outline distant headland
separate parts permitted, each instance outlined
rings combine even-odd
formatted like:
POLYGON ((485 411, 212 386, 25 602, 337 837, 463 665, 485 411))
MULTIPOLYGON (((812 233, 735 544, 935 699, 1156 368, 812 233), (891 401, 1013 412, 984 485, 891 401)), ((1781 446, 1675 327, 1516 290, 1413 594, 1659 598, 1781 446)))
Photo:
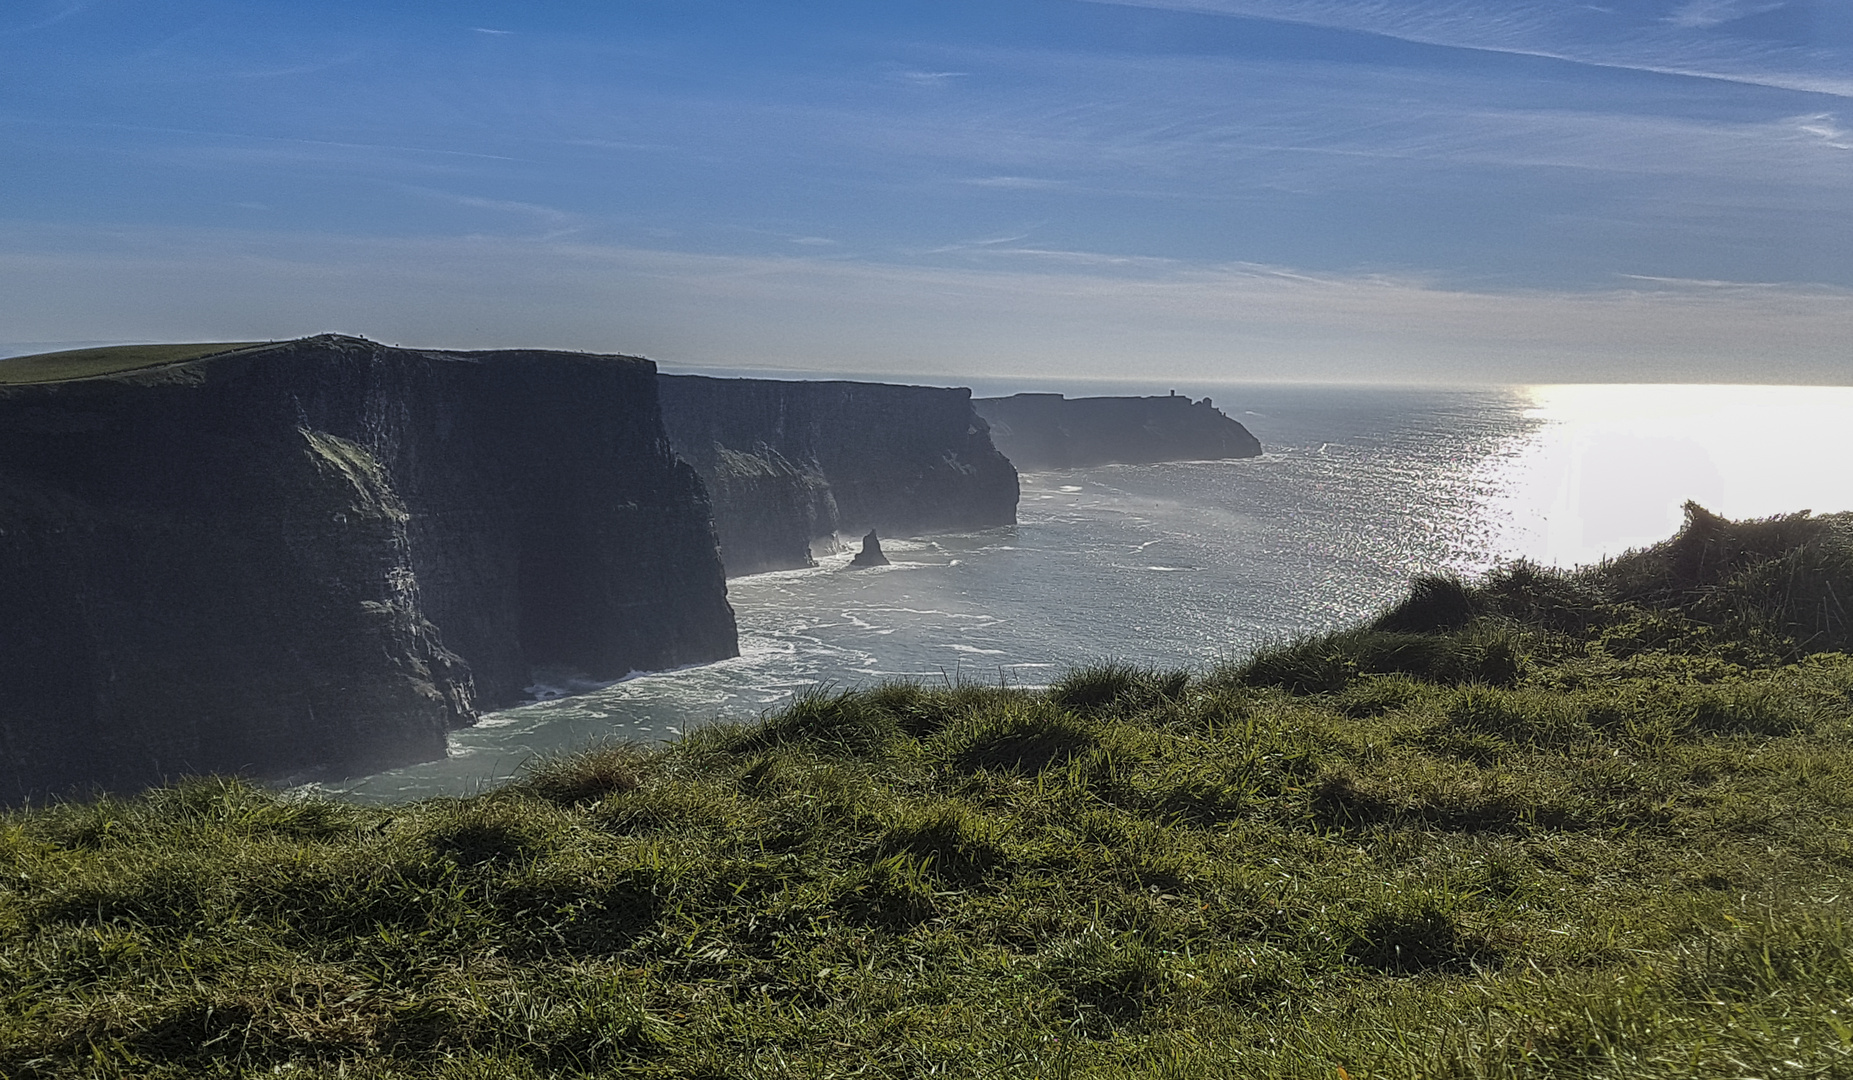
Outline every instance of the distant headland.
POLYGON ((1008 397, 974 399, 974 408, 989 424, 993 443, 1021 469, 1069 469, 1106 465, 1256 457, 1263 453, 1260 443, 1245 427, 1215 408, 1208 397, 1197 402, 1182 396, 1067 398, 1057 393, 1022 393, 1008 397))

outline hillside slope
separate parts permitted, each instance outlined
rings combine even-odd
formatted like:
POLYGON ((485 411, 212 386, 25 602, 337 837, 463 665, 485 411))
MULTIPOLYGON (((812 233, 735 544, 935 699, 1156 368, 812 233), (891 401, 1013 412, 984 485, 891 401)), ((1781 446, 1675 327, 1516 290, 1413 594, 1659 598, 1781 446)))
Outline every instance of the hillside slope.
POLYGON ((0 828, 0 1070, 21 1077, 244 1075, 347 1077, 730 1076, 1689 1077, 1845 1074, 1853 1055, 1845 1004, 1853 989, 1853 673, 1834 606, 1852 556, 1844 517, 1729 523, 1698 511, 1670 544, 1575 575, 1516 566, 1473 584, 1430 578, 1375 625, 1289 644, 1213 673, 1150 673, 1111 664, 1071 673, 1045 691, 906 685, 808 695, 754 726, 707 729, 657 753, 617 747, 542 765, 516 785, 474 798, 371 809, 289 799, 210 780, 136 799, 13 813, 0 828))

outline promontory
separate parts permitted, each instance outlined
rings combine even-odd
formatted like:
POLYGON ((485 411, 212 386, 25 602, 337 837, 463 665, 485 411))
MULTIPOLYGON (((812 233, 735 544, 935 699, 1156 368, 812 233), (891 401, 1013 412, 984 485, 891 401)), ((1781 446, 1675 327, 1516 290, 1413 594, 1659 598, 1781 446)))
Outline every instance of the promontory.
POLYGON ((1142 464, 1171 461, 1259 457, 1262 445, 1244 426, 1214 407, 1209 398, 1194 401, 1184 396, 1067 398, 1057 393, 1021 393, 1010 397, 974 399, 973 407, 987 421, 993 442, 1020 468, 1036 470, 1082 468, 1108 464, 1142 464))
POLYGON ((73 789, 128 789, 201 772, 276 775, 314 767, 366 771, 444 755, 447 728, 472 722, 480 709, 519 701, 535 667, 556 666, 601 679, 736 655, 738 645, 706 493, 696 472, 674 454, 662 425, 655 365, 637 358, 526 350, 459 352, 393 348, 350 337, 324 336, 271 344, 101 349, 0 363, 0 682, 0 801, 15 802, 73 789))

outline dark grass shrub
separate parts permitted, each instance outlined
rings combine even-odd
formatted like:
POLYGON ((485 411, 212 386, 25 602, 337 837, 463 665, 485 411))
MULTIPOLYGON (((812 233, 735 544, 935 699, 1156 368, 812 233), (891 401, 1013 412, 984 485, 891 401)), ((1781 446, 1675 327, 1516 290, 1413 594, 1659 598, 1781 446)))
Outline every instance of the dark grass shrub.
POLYGON ((954 768, 967 773, 982 771, 1023 775, 1034 774, 1065 763, 1094 746, 1097 740, 1093 729, 1085 722, 1067 715, 1046 703, 1030 702, 970 719, 965 726, 948 733, 954 740, 949 759, 954 768))
POLYGON ((648 1009, 633 986, 625 980, 611 979, 596 983, 573 981, 540 999, 537 1007, 528 995, 499 1014, 519 1023, 508 1023, 498 1041, 550 1069, 591 1070, 650 1055, 674 1042, 674 1026, 648 1009))
POLYGON ((1505 743, 1537 747, 1556 747, 1589 743, 1596 736, 1587 713, 1562 695, 1480 686, 1467 686, 1455 691, 1444 712, 1446 733, 1457 736, 1488 736, 1505 743))
POLYGON ((532 802, 505 798, 446 802, 419 824, 418 838, 435 856, 463 867, 510 863, 540 856, 552 846, 551 830, 532 802))
POLYGON ((198 993, 167 1003, 151 1015, 139 1017, 113 1017, 103 1020, 100 1030, 85 1033, 89 1041, 117 1042, 136 1059, 148 1064, 206 1065, 216 1060, 243 1066, 263 1066, 287 1056, 288 1045, 278 1046, 266 1035, 273 1035, 251 1002, 222 994, 198 993))
POLYGON ((1785 643, 1790 657, 1853 645, 1853 623, 1846 605, 1853 600, 1853 516, 1842 514, 1813 517, 1805 512, 1755 520, 1731 521, 1688 502, 1684 527, 1672 539, 1612 560, 1592 572, 1614 598, 1654 608, 1674 610, 1740 637, 1758 629, 1785 643))
POLYGON ((1357 661, 1343 636, 1335 634, 1300 638, 1279 645, 1264 647, 1233 671, 1232 676, 1238 684, 1257 687, 1277 687, 1296 694, 1335 693, 1343 690, 1359 673, 1357 661))
POLYGON ((1626 600, 1666 601, 1680 599, 1702 587, 1720 585, 1746 568, 1834 541, 1834 518, 1815 518, 1804 512, 1734 522, 1689 501, 1684 505, 1684 524, 1672 538, 1609 561, 1601 567, 1601 579, 1615 597, 1626 600))
POLYGON ((191 868, 168 858, 61 881, 57 885, 27 897, 21 907, 28 924, 43 926, 65 924, 100 926, 113 924, 134 925, 165 930, 194 925, 205 919, 212 903, 212 883, 201 879, 191 868))
POLYGON ((1457 630, 1466 626, 1477 614, 1467 585, 1457 576, 1451 575, 1420 575, 1413 579, 1409 595, 1371 622, 1370 630, 1417 633, 1457 630))
POLYGON ((1362 910, 1346 928, 1345 954, 1352 963, 1394 975, 1415 975, 1433 972, 1462 973, 1498 959, 1486 942, 1462 930, 1452 905, 1445 898, 1416 893, 1392 895, 1362 910))
POLYGON ((951 682, 944 686, 931 686, 909 680, 883 682, 861 694, 870 707, 891 717, 901 732, 915 738, 926 738, 973 714, 998 707, 1003 703, 1023 696, 1024 691, 1012 688, 961 681, 951 682))
POLYGON ((341 836, 355 827, 358 816, 354 808, 328 800, 275 794, 235 778, 209 777, 184 780, 172 786, 153 790, 137 800, 103 797, 89 803, 68 804, 49 809, 35 824, 34 835, 60 846, 96 850, 114 843, 139 843, 150 835, 185 830, 223 831, 243 837, 272 836, 305 840, 322 840, 341 836))
POLYGON ((930 858, 903 850, 873 860, 836 879, 837 895, 834 906, 849 919, 863 924, 898 928, 922 922, 934 916, 936 891, 930 858))
POLYGON ((1692 705, 1691 729, 1706 734, 1781 736, 1802 732, 1811 726, 1809 711, 1804 701, 1790 688, 1764 683, 1727 683, 1706 686, 1688 693, 1692 705))
MULTIPOLYGON (((618 834, 638 835, 656 833, 687 834, 735 831, 743 824, 743 809, 731 785, 705 782, 648 786, 605 799, 589 811, 588 820, 600 828, 618 834)), ((775 758, 759 758, 764 764, 763 780, 783 770, 786 764, 775 758)))
POLYGON ((1843 997, 1853 993, 1853 927, 1849 927, 1844 911, 1815 909, 1792 919, 1776 920, 1767 917, 1709 929, 1685 945, 1680 982, 1688 994, 1705 997, 1723 996, 1739 1000, 1752 1000, 1782 993, 1787 987, 1806 986, 1821 994, 1843 997))
POLYGON ((99 850, 114 843, 137 842, 141 839, 139 819, 141 808, 126 800, 105 796, 88 803, 55 804, 38 811, 21 830, 35 840, 68 849, 99 850))
POLYGON ((1106 803, 1132 808, 1142 807, 1146 801, 1146 794, 1135 780, 1140 768, 1148 759, 1147 753, 1124 738, 1113 740, 1112 736, 1124 732, 1108 729, 1106 741, 1097 740, 1094 744, 1068 758, 1064 764, 1063 784, 1071 791, 1084 792, 1106 803))
POLYGON ((1358 678, 1346 687, 1340 695, 1338 707, 1346 716, 1356 719, 1376 717, 1417 703, 1425 699, 1428 693, 1418 681, 1406 675, 1397 674, 1358 678))
POLYGON ((892 711, 871 701, 867 695, 851 690, 832 692, 828 686, 817 685, 799 692, 790 703, 736 734, 731 749, 735 751, 792 744, 808 744, 823 750, 859 755, 873 751, 901 732, 901 726, 892 711))
POLYGON ((1058 1002, 1064 1011, 1084 1022, 1098 1018, 1115 1025, 1134 1021, 1165 995, 1173 979, 1164 957, 1131 934, 1112 935, 1092 929, 1076 937, 1047 947, 1038 953, 1035 964, 1040 975, 1058 992, 1058 1002))
POLYGON ((1190 672, 1181 670, 1163 671, 1116 662, 1109 662, 1070 670, 1048 689, 1048 698, 1063 708, 1085 714, 1122 715, 1150 710, 1164 703, 1177 701, 1183 697, 1190 681, 1190 672))
POLYGON ((1273 946, 1262 945, 1239 951, 1217 951, 1195 957, 1187 970, 1193 978, 1183 983, 1211 1002, 1222 1005, 1258 1009, 1291 1005, 1292 999, 1305 992, 1309 980, 1304 958, 1273 946))
POLYGON ((509 786, 509 790, 534 797, 564 807, 599 801, 611 795, 634 791, 640 786, 639 767, 645 753, 641 748, 626 744, 615 744, 589 749, 572 755, 549 759, 527 769, 526 773, 509 786))
POLYGON ((276 921, 287 928, 287 937, 308 941, 394 930, 416 935, 464 917, 469 906, 458 899, 454 881, 457 864, 417 838, 380 850, 346 852, 326 859, 300 862, 286 866, 250 868, 231 883, 238 906, 276 921))
POLYGON ((954 800, 910 808, 884 834, 878 844, 877 853, 883 857, 906 852, 917 857, 936 876, 954 884, 971 884, 1007 863, 1007 854, 1002 842, 1003 828, 969 805, 954 800))
POLYGON ((689 883, 681 867, 646 852, 628 859, 602 860, 594 864, 546 865, 507 877, 497 889, 494 906, 502 925, 518 932, 505 935, 505 945, 517 955, 538 956, 560 951, 576 955, 606 955, 627 947, 657 924, 674 896, 689 883))
POLYGON ((1630 618, 1602 629, 1591 642, 1590 651, 1624 661, 1645 654, 1666 653, 1705 656, 1718 651, 1727 639, 1715 633, 1713 627, 1693 620, 1677 611, 1636 610, 1630 618))
POLYGON ((783 755, 776 753, 754 755, 744 760, 735 781, 739 789, 746 795, 758 798, 769 798, 774 797, 802 783, 803 774, 793 769, 783 755))
POLYGON ((1343 773, 1332 773, 1320 778, 1311 790, 1310 807, 1315 818, 1322 825, 1337 828, 1350 828, 1382 822, 1395 816, 1395 807, 1376 792, 1361 788, 1354 776, 1343 773))
POLYGON ((434 997, 417 997, 394 1004, 379 1027, 379 1045, 388 1053, 406 1056, 428 1054, 467 1043, 470 1032, 469 1019, 454 1002, 434 997))
POLYGON ((948 694, 931 692, 918 683, 909 681, 884 682, 863 695, 869 706, 892 717, 899 730, 914 738, 923 738, 945 727, 952 719, 954 711, 948 694))
POLYGON ((1535 868, 1520 850, 1494 850, 1477 869, 1478 885, 1486 894, 1503 900, 1514 901, 1526 898, 1537 892, 1538 877, 1535 868))
POLYGON ((1233 674, 1236 680, 1249 686, 1277 686, 1299 694, 1342 692, 1361 675, 1402 674, 1427 681, 1451 685, 1478 683, 1500 686, 1514 685, 1522 673, 1521 642, 1516 631, 1499 626, 1476 626, 1457 633, 1435 634, 1411 633, 1369 629, 1346 631, 1302 639, 1259 652, 1233 674))
POLYGON ((1159 784, 1151 791, 1150 809, 1161 820, 1176 824, 1204 828, 1239 819, 1260 806, 1262 799, 1261 785, 1255 777, 1244 775, 1221 778, 1202 776, 1191 776, 1159 784))
POLYGON ((1490 570, 1471 590, 1473 602, 1483 613, 1524 626, 1581 636, 1591 627, 1611 618, 1607 594, 1583 572, 1564 572, 1540 566, 1525 559, 1490 570))
POLYGON ((1323 775, 1311 786, 1308 805, 1314 822, 1324 828, 1343 830, 1368 830, 1383 826, 1428 828, 1454 833, 1519 833, 1535 828, 1582 828, 1591 825, 1558 798, 1544 798, 1481 775, 1389 774, 1362 777, 1340 769, 1323 775))
POLYGON ((236 835, 255 837, 264 836, 306 840, 326 840, 343 835, 353 829, 358 818, 353 807, 323 799, 282 795, 256 788, 241 781, 214 779, 187 785, 193 796, 188 808, 191 823, 223 829, 236 835))
POLYGON ((1397 803, 1371 787, 1361 785, 1355 777, 1342 772, 1321 776, 1310 790, 1310 808, 1316 822, 1328 828, 1347 829, 1366 827, 1394 820, 1399 816, 1397 803))
POLYGON ((1686 682, 1665 678, 1635 678, 1609 686, 1589 685, 1574 695, 1558 695, 1565 707, 1580 709, 1590 728, 1610 736, 1645 742, 1688 741, 1702 737, 1741 735, 1776 737, 1795 734, 1812 729, 1817 715, 1840 715, 1845 712, 1835 694, 1821 694, 1805 680, 1726 678, 1716 682, 1686 682))
POLYGON ((1430 752, 1442 754, 1481 765, 1495 765, 1508 759, 1517 751, 1513 744, 1497 734, 1453 727, 1445 724, 1425 732, 1419 739, 1419 744, 1430 752))

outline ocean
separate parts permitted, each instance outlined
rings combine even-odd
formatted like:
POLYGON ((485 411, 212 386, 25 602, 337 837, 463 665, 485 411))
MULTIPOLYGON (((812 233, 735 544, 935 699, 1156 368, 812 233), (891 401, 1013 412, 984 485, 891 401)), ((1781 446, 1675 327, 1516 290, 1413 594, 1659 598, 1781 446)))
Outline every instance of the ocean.
POLYGON ((564 672, 538 672, 533 700, 453 733, 448 759, 305 789, 369 802, 467 794, 504 781, 533 760, 615 740, 655 743, 712 722, 751 719, 808 687, 853 688, 893 679, 1040 686, 1072 666, 1105 659, 1195 671, 1239 659, 1260 645, 1353 622, 1395 600, 1413 574, 1443 570, 1471 575, 1515 558, 1572 566, 1661 539, 1677 528, 1686 498, 1732 516, 1853 509, 1853 388, 1628 386, 1421 388, 1123 383, 1058 384, 983 380, 973 386, 982 395, 1055 389, 1071 395, 1180 393, 1209 398, 1256 434, 1266 453, 1255 459, 1024 473, 1017 526, 975 532, 882 539, 890 567, 850 571, 847 552, 811 568, 730 580, 742 648, 740 658, 595 686, 564 672))

